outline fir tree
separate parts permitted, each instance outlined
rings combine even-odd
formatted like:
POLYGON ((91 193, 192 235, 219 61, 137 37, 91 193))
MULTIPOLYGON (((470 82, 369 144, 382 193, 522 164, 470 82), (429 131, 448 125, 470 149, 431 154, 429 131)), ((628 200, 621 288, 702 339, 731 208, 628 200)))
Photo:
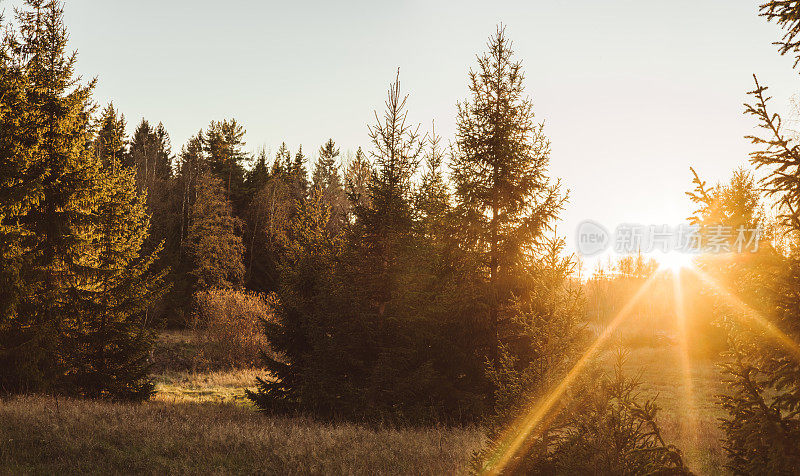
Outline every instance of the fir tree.
POLYGON ((257 379, 257 392, 246 391, 248 396, 262 411, 281 412, 300 409, 330 415, 333 409, 330 402, 342 397, 341 393, 335 391, 327 395, 323 392, 314 391, 314 387, 327 387, 323 384, 342 375, 337 373, 318 380, 312 376, 321 374, 313 370, 327 364, 337 365, 330 360, 334 355, 326 352, 322 346, 333 338, 329 332, 341 332, 342 328, 336 329, 330 327, 331 322, 324 318, 336 309, 325 307, 325 298, 330 296, 329 278, 333 263, 335 244, 328 230, 329 212, 319 190, 314 190, 308 200, 301 202, 283 240, 284 253, 280 267, 279 308, 277 312, 278 322, 264 322, 266 333, 273 349, 285 356, 285 360, 276 360, 263 353, 264 365, 271 376, 267 379, 257 379))
POLYGON ((246 279, 247 287, 262 292, 269 292, 276 291, 278 286, 278 263, 282 248, 282 243, 286 228, 295 210, 296 202, 292 199, 288 185, 279 177, 271 177, 255 194, 246 213, 248 249, 246 279))
POLYGON ((399 70, 396 79, 390 86, 386 103, 386 110, 382 119, 375 112, 375 124, 368 128, 374 147, 371 153, 374 160, 375 170, 368 186, 369 206, 356 208, 355 238, 350 239, 359 242, 358 246, 363 247, 363 256, 367 261, 365 269, 371 269, 374 273, 370 279, 379 317, 384 315, 387 302, 391 299, 397 285, 393 275, 399 263, 398 256, 407 242, 406 237, 410 234, 413 220, 411 202, 411 179, 417 168, 424 143, 419 134, 419 126, 407 125, 406 97, 400 95, 399 70))
POLYGON ((19 111, 30 114, 23 124, 24 132, 13 141, 25 140, 28 155, 12 148, 10 172, 26 172, 36 192, 36 199, 17 200, 15 228, 21 232, 23 293, 18 294, 9 325, 4 314, 0 358, 4 360, 3 391, 53 390, 77 395, 127 397, 134 393, 146 398, 150 391, 143 359, 148 349, 146 341, 141 340, 142 322, 136 321, 142 308, 160 288, 159 277, 149 272, 150 256, 137 265, 138 251, 147 232, 147 218, 139 208, 143 199, 137 199, 131 171, 122 180, 107 175, 100 165, 104 163, 115 171, 124 145, 121 122, 110 107, 106 112, 99 138, 91 137, 92 84, 83 85, 73 77, 76 56, 65 53, 67 36, 60 2, 31 0, 18 13, 19 41, 14 43, 14 53, 24 81, 24 96, 8 96, 18 101, 19 111), (94 330, 101 326, 102 339, 94 330))
POLYGON ((164 181, 172 177, 172 156, 170 138, 161 122, 154 129, 147 120, 142 119, 131 138, 128 156, 122 164, 126 166, 135 166, 137 170, 137 182, 141 188, 152 189, 153 183, 159 180, 164 181))
POLYGON ((531 100, 524 95, 522 65, 513 59, 513 52, 501 26, 488 43, 489 51, 478 58, 478 68, 469 73, 470 100, 458 105, 456 146, 452 163, 452 172, 458 209, 462 217, 462 233, 466 243, 482 251, 488 275, 490 322, 492 339, 490 358, 497 357, 500 311, 512 294, 514 269, 521 261, 525 247, 536 242, 550 226, 565 201, 559 191, 559 183, 551 184, 546 174, 549 161, 549 143, 543 134, 543 125, 535 125, 531 100))
POLYGON ((292 161, 287 149, 286 154, 286 179, 291 191, 293 198, 298 201, 306 199, 309 191, 308 173, 305 164, 306 161, 301 144, 292 161))

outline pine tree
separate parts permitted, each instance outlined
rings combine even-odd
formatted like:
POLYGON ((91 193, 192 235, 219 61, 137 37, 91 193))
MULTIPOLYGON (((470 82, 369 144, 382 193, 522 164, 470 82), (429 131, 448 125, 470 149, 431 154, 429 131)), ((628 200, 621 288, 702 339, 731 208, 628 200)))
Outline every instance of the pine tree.
MULTIPOLYGON (((433 127, 429 140, 430 147, 426 152, 424 157, 425 165, 425 171, 422 176, 421 183, 415 197, 415 211, 418 215, 423 228, 423 234, 433 237, 441 233, 442 223, 451 211, 450 194, 442 171, 444 154, 440 147, 441 137, 436 134, 433 127)), ((442 238, 442 235, 435 238, 442 238)))
POLYGON ((137 182, 141 188, 152 189, 155 182, 168 180, 172 175, 172 156, 170 138, 161 122, 153 129, 147 120, 142 119, 131 138, 128 155, 122 163, 123 166, 135 166, 137 170, 137 182))
POLYGON ((800 31, 800 4, 795 0, 770 0, 760 5, 760 16, 764 16, 769 21, 775 20, 778 25, 786 30, 782 40, 776 43, 779 47, 780 54, 795 53, 795 58, 794 67, 797 67, 800 62, 800 42, 796 38, 800 31))
POLYGON ((288 150, 286 150, 286 164, 285 166, 287 183, 289 184, 292 195, 296 201, 305 200, 309 192, 308 173, 305 164, 305 157, 301 144, 292 161, 288 150))
POLYGON ((767 136, 749 138, 761 148, 751 153, 751 162, 758 168, 767 168, 767 173, 761 183, 766 193, 777 199, 780 225, 790 243, 786 255, 779 253, 768 243, 759 242, 759 251, 744 262, 725 268, 722 283, 759 315, 755 322, 750 315, 730 306, 719 306, 722 319, 729 336, 729 347, 723 367, 727 389, 720 401, 728 415, 721 424, 725 434, 724 446, 728 456, 728 468, 737 474, 793 474, 800 463, 800 362, 795 346, 787 346, 757 323, 761 319, 793 342, 800 340, 797 291, 800 287, 800 259, 797 252, 800 233, 800 181, 797 177, 800 154, 793 140, 787 138, 782 128, 780 116, 769 112, 765 89, 756 82, 756 88, 750 93, 756 101, 745 109, 747 113, 756 117, 767 136))
POLYGON ((458 209, 462 217, 464 241, 483 253, 488 276, 490 321, 492 341, 489 358, 497 358, 500 312, 512 293, 514 268, 521 262, 524 248, 536 242, 551 226, 565 200, 559 192, 559 183, 551 184, 546 174, 549 161, 549 142, 543 134, 543 125, 535 125, 532 102, 524 95, 522 65, 513 59, 513 52, 501 26, 488 43, 489 51, 478 58, 478 69, 469 73, 470 100, 458 104, 457 134, 452 166, 452 176, 458 209))
POLYGON ((374 148, 371 152, 376 167, 368 187, 369 206, 356 208, 356 224, 353 230, 355 234, 350 240, 363 249, 362 257, 366 260, 365 267, 374 273, 369 279, 377 306, 378 317, 384 315, 387 302, 391 299, 397 285, 394 278, 399 262, 398 258, 407 242, 406 237, 411 233, 413 221, 411 201, 411 179, 417 168, 424 143, 419 133, 419 127, 407 124, 406 97, 400 95, 399 70, 396 79, 390 86, 384 114, 382 120, 375 112, 375 124, 369 127, 369 132, 374 148))
MULTIPOLYGON (((143 358, 149 347, 141 338, 142 323, 136 320, 141 309, 160 288, 159 278, 148 271, 152 256, 136 263, 141 243, 147 232, 147 216, 135 210, 141 206, 129 171, 126 180, 109 177, 100 165, 116 166, 124 146, 124 133, 112 108, 107 109, 98 138, 92 138, 92 83, 85 85, 74 79, 75 55, 66 54, 67 33, 63 23, 63 9, 58 1, 29 0, 17 16, 19 41, 13 43, 14 64, 21 69, 9 78, 23 79, 21 95, 8 97, 17 101, 14 117, 26 118, 3 137, 24 148, 12 147, 4 165, 11 174, 3 176, 4 193, 24 174, 36 196, 20 195, 9 201, 17 215, 13 226, 20 239, 16 249, 22 251, 19 278, 22 285, 0 328, 0 357, 3 361, 2 387, 5 392, 49 390, 79 395, 124 397, 136 393, 146 398, 149 388, 143 358), (103 327, 103 337, 98 341, 92 328, 103 327)), ((8 230, 4 212, 3 231, 8 230)))
POLYGON ((268 154, 266 148, 261 148, 259 151, 253 167, 247 171, 245 178, 245 188, 246 200, 248 204, 251 202, 255 194, 269 181, 272 176, 272 172, 268 163, 268 154))
POLYGON ((277 290, 278 284, 278 263, 281 252, 282 240, 289 222, 296 208, 296 204, 290 194, 289 186, 279 176, 270 178, 255 194, 246 213, 248 249, 246 279, 247 286, 251 289, 261 292, 272 292, 277 290))

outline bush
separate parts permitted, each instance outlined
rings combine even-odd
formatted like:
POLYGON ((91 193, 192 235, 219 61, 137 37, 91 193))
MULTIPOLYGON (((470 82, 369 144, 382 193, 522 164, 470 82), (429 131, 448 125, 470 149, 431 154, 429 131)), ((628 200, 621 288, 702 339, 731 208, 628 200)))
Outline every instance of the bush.
POLYGON ((511 437, 515 435, 516 425, 525 426, 518 420, 529 408, 533 408, 545 395, 541 392, 532 392, 499 415, 489 431, 490 445, 473 459, 473 468, 479 472, 507 472, 513 474, 545 474, 549 475, 588 474, 606 475, 639 474, 683 475, 691 473, 684 465, 681 453, 676 447, 665 442, 656 421, 658 409, 653 400, 641 396, 639 379, 625 376, 623 372, 624 354, 619 354, 613 373, 599 372, 596 368, 569 389, 549 416, 541 422, 543 426, 522 437, 526 440, 519 446, 521 451, 512 456, 505 467, 497 467, 498 456, 506 451, 511 437))
POLYGON ((260 353, 267 350, 268 343, 263 332, 263 321, 272 321, 274 304, 271 297, 265 299, 262 295, 256 293, 226 289, 213 289, 197 293, 195 297, 195 326, 199 331, 198 335, 205 357, 218 365, 234 367, 252 367, 257 365, 260 360, 260 353))

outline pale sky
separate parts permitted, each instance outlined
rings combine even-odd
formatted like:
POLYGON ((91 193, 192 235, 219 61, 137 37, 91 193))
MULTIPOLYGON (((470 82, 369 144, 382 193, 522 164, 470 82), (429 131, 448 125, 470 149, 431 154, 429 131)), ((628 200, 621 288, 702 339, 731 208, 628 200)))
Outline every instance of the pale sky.
POLYGON ((570 202, 558 227, 573 250, 573 231, 580 221, 590 218, 611 228, 624 222, 677 224, 692 210, 683 193, 690 188, 690 165, 711 182, 727 178, 735 167, 745 165, 752 147, 742 136, 753 132, 754 120, 741 114, 747 91, 752 90, 752 73, 771 89, 776 111, 787 112, 799 82, 790 57, 780 57, 772 43, 781 37, 779 28, 756 15, 760 0, 672 1, 509 1, 505 2, 343 1, 107 1, 67 0, 66 20, 81 75, 99 78, 95 98, 101 105, 111 101, 127 116, 129 134, 142 117, 166 124, 175 152, 193 134, 213 120, 235 117, 247 130, 247 149, 265 146, 274 152, 283 140, 295 151, 299 143, 311 155, 330 136, 346 151, 369 146, 366 126, 374 109, 382 109, 387 86, 399 66, 403 88, 409 95, 409 117, 429 129, 432 119, 446 142, 454 138, 456 102, 467 95, 467 73, 498 23, 502 22, 526 73, 526 89, 552 143, 551 176, 560 177, 570 192, 570 202))

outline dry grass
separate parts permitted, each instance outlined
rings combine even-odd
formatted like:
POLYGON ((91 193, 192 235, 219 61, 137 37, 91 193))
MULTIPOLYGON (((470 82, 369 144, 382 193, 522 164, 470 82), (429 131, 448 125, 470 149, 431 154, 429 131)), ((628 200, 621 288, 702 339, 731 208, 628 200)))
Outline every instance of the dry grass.
MULTIPOLYGON (((661 409, 658 419, 665 439, 682 450, 686 461, 692 470, 699 474, 724 474, 725 455, 722 450, 720 440, 723 436, 718 419, 724 415, 717 403, 716 397, 723 389, 720 375, 714 361, 706 358, 690 358, 691 377, 688 382, 685 377, 683 360, 678 352, 679 346, 660 348, 641 348, 630 352, 626 367, 633 375, 640 371, 643 393, 657 396, 656 402, 661 409), (691 392, 687 392, 687 387, 691 387, 691 392)), ((609 363, 613 356, 609 353, 602 358, 609 363)))
POLYGON ((265 371, 254 369, 236 369, 206 372, 174 371, 167 370, 154 376, 157 394, 152 398, 157 401, 176 403, 188 402, 203 403, 231 403, 250 406, 250 402, 246 399, 245 392, 247 388, 254 390, 254 386, 256 377, 265 377, 265 371))
POLYGON ((25 397, 4 402, 0 409, 0 473, 62 474, 67 473, 221 474, 242 473, 289 474, 462 474, 471 453, 483 443, 482 431, 472 428, 374 429, 352 424, 321 424, 307 419, 271 417, 237 405, 225 404, 171 403, 158 401, 142 404, 113 404, 89 401, 61 400, 58 404, 52 397, 25 397))
MULTIPOLYGON (((252 387, 256 376, 264 375, 260 370, 186 370, 183 360, 170 368, 170 361, 164 361, 155 377, 158 392, 151 402, 138 405, 69 400, 57 402, 49 397, 24 397, 0 403, 0 474, 33 473, 160 473, 373 474, 441 474, 464 473, 471 454, 481 446, 485 438, 480 428, 373 429, 355 424, 325 424, 302 418, 272 417, 255 412, 244 396, 244 388, 252 387)), ((693 405, 687 402, 682 360, 674 347, 640 348, 631 352, 627 364, 631 372, 641 371, 644 392, 658 395, 657 402, 663 408, 659 419, 666 439, 682 449, 691 468, 699 474, 723 474, 724 455, 719 444, 721 433, 716 420, 722 415, 715 403, 715 395, 721 391, 720 377, 712 361, 692 359, 693 405)), ((162 334, 159 346, 183 349, 188 357, 196 343, 191 333, 162 334)), ((600 359, 607 363, 611 361, 610 352, 600 359)))

